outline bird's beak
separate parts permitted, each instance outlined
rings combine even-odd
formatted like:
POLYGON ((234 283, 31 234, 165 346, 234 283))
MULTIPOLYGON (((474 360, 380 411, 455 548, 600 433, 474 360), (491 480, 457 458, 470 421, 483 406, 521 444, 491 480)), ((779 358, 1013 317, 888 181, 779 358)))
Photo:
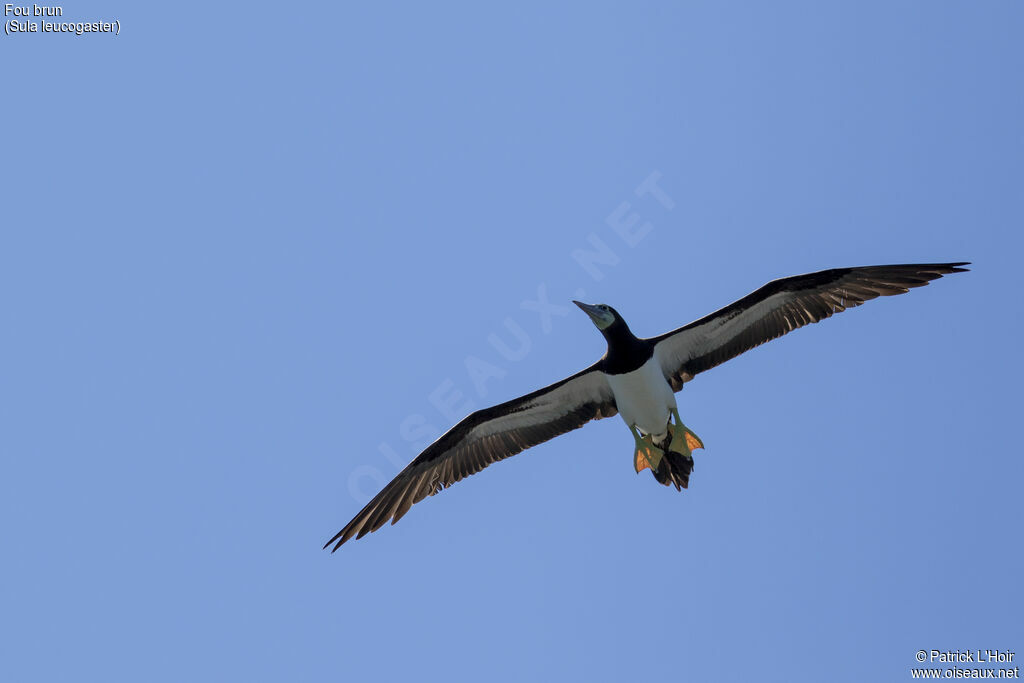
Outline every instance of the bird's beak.
POLYGON ((573 303, 586 313, 597 327, 602 330, 606 328, 614 321, 614 317, 607 312, 595 305, 586 304, 579 301, 573 300, 573 303))
POLYGON ((596 306, 590 305, 573 299, 573 303, 586 313, 593 319, 599 314, 599 310, 596 306))

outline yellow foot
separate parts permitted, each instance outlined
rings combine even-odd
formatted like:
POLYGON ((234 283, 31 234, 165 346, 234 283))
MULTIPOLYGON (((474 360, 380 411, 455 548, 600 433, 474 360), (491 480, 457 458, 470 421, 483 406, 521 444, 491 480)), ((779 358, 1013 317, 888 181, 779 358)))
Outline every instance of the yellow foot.
POLYGON ((665 452, 653 444, 653 438, 649 435, 646 435, 636 440, 636 451, 634 455, 634 469, 638 473, 649 467, 657 471, 665 452))
POLYGON ((672 439, 669 447, 670 451, 678 453, 689 457, 694 449, 703 449, 704 445, 701 439, 687 427, 679 421, 677 416, 677 423, 671 425, 672 435, 672 439))

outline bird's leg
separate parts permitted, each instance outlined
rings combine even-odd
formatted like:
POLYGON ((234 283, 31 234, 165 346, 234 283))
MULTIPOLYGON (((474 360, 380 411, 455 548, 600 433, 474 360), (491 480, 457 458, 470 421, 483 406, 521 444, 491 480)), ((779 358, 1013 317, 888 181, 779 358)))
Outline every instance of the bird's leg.
POLYGON ((664 454, 663 450, 654 445, 653 438, 649 435, 641 436, 637 429, 631 425, 630 429, 634 437, 636 449, 634 456, 634 468, 637 473, 649 467, 656 471, 664 454))
POLYGON ((671 415, 674 420, 674 425, 670 420, 669 427, 672 434, 672 438, 669 447, 671 451, 679 453, 690 458, 693 449, 704 448, 702 440, 693 432, 683 424, 679 415, 677 408, 671 409, 671 415))

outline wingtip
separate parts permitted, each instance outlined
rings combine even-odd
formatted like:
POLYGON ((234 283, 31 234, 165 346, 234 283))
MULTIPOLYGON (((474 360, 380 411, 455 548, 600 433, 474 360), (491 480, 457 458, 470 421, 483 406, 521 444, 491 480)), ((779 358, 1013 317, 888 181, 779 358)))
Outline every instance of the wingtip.
POLYGON ((935 264, 934 279, 940 278, 944 275, 966 272, 970 272, 970 268, 964 267, 971 265, 972 262, 964 261, 962 262, 955 262, 939 264, 935 264))
POLYGON ((334 544, 334 546, 330 551, 332 554, 337 551, 340 546, 344 543, 344 540, 338 541, 339 537, 343 534, 339 532, 327 542, 324 545, 322 549, 326 550, 334 544))

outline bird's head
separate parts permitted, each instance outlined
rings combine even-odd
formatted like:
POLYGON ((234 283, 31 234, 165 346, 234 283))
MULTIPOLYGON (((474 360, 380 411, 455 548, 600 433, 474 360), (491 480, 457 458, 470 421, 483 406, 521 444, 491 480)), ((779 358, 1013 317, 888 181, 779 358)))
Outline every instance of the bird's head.
POLYGON ((597 328, 604 333, 618 323, 622 325, 622 320, 617 311, 605 304, 590 305, 574 300, 573 303, 575 304, 588 315, 597 328))

